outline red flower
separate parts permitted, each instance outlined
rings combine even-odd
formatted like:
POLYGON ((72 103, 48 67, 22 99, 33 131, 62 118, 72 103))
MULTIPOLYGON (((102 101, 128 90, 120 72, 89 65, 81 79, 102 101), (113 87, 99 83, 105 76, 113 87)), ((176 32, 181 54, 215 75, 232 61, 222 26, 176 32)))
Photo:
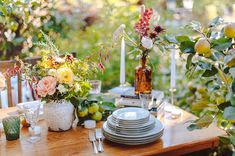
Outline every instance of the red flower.
POLYGON ((151 7, 150 9, 146 9, 144 13, 141 16, 141 17, 137 23, 136 23, 134 27, 136 31, 141 37, 146 36, 148 36, 148 31, 150 30, 149 25, 150 25, 149 22, 153 13, 153 11, 151 7))
POLYGON ((101 61, 98 63, 99 70, 100 69, 103 73, 105 69, 105 67, 101 61))

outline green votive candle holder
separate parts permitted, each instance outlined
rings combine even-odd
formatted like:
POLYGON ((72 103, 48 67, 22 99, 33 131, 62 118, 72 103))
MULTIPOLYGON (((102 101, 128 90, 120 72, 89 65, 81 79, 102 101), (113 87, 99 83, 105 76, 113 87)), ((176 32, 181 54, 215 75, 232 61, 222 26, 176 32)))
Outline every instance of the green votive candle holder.
POLYGON ((20 118, 15 116, 10 116, 12 117, 7 117, 2 120, 4 131, 4 132, 6 136, 6 140, 10 141, 19 139, 20 133, 20 118))

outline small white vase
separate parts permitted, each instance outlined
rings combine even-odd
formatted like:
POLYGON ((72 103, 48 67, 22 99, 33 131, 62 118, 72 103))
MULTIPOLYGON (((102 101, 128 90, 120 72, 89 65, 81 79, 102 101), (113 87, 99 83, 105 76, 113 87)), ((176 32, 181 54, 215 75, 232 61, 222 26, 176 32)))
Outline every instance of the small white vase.
POLYGON ((74 118, 74 114, 73 116, 74 111, 74 107, 71 103, 71 102, 64 100, 60 100, 58 101, 53 101, 45 104, 44 107, 44 117, 47 123, 48 129, 50 131, 65 131, 70 129, 72 125, 74 118))

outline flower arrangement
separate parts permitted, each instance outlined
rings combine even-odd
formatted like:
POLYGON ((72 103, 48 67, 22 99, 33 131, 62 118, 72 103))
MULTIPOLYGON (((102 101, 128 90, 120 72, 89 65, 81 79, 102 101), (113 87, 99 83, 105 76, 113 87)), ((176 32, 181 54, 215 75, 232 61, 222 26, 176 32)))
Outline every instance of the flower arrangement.
POLYGON ((98 71, 98 65, 93 61, 89 58, 79 59, 75 58, 72 54, 67 54, 61 55, 56 47, 48 36, 42 32, 46 42, 40 42, 35 44, 42 47, 42 59, 35 64, 37 65, 31 65, 24 62, 18 58, 17 59, 20 63, 21 72, 25 74, 26 80, 30 82, 32 88, 36 93, 37 97, 44 101, 48 102, 53 101, 66 100, 71 101, 75 99, 79 100, 81 98, 87 97, 91 88, 90 84, 88 80, 92 76, 98 71))
MULTIPOLYGON (((72 98, 80 98, 85 97, 88 95, 91 88, 88 80, 91 74, 95 72, 95 64, 92 64, 86 60, 82 60, 75 58, 70 54, 67 54, 63 57, 55 55, 50 55, 52 52, 46 51, 47 54, 43 55, 42 60, 38 62, 35 66, 32 67, 32 70, 26 69, 28 75, 27 79, 34 83, 34 88, 38 97, 48 102, 51 101, 61 100, 62 99, 69 100, 72 98)), ((26 67, 25 65, 20 67, 26 67)))
POLYGON ((192 122, 192 124, 187 128, 190 130, 198 129, 209 126, 213 121, 217 121, 218 125, 226 130, 228 137, 223 137, 221 141, 231 142, 234 149, 235 145, 234 139, 235 135, 234 125, 235 117, 235 48, 235 24, 226 22, 222 18, 218 17, 211 21, 207 27, 203 27, 200 23, 195 21, 185 26, 194 31, 196 34, 189 36, 186 35, 176 36, 167 40, 172 44, 177 44, 182 56, 186 58, 186 62, 187 75, 198 80, 202 83, 203 87, 199 87, 195 84, 191 84, 189 88, 193 95, 192 95, 195 99, 192 104, 192 109, 200 112, 200 118, 192 122))
POLYGON ((166 30, 159 25, 160 15, 151 8, 146 8, 142 5, 140 17, 138 21, 134 26, 134 29, 137 35, 138 35, 137 39, 135 39, 131 37, 124 31, 125 27, 124 25, 120 25, 120 27, 114 32, 113 37, 113 42, 115 43, 119 38, 123 37, 128 41, 130 46, 134 47, 134 50, 130 52, 139 52, 140 57, 147 57, 150 51, 153 49, 154 45, 160 46, 159 47, 159 49, 162 50, 160 43, 162 40, 159 35, 166 30))

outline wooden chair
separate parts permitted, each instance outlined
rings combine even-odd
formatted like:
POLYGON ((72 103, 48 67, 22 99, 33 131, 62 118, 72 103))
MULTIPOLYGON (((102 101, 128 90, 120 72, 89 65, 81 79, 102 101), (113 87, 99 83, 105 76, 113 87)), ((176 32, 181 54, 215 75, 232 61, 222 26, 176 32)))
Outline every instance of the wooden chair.
MULTIPOLYGON (((0 72, 4 73, 5 72, 9 69, 14 68, 16 64, 17 66, 17 61, 13 60, 9 60, 11 61, 0 61, 0 72)), ((11 78, 11 77, 6 76, 7 88, 8 103, 8 107, 13 107, 12 95, 11 78)), ((18 103, 21 103, 22 101, 22 87, 21 76, 22 78, 21 74, 18 73, 17 75, 18 77, 17 81, 18 89, 18 103)), ((24 62, 29 63, 35 65, 37 61, 41 59, 41 57, 36 57, 34 58, 30 58, 23 60, 24 62)), ((2 108, 1 95, 0 93, 0 108, 2 108)))

